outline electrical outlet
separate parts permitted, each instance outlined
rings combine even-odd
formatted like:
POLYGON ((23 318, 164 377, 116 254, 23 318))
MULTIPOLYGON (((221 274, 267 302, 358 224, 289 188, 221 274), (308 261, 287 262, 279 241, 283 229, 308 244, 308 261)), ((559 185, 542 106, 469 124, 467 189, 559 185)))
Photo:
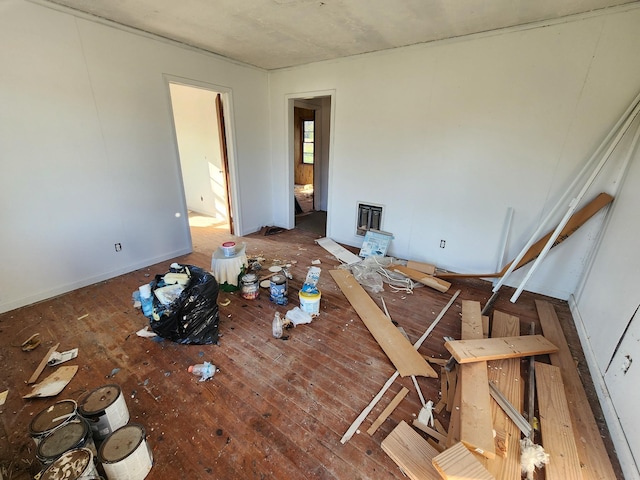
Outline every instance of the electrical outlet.
POLYGON ((122 249, 121 243, 115 243, 114 247, 116 252, 120 252, 122 249))
POLYGON ((446 241, 445 240, 441 240, 440 243, 440 248, 445 248, 446 245, 446 241))

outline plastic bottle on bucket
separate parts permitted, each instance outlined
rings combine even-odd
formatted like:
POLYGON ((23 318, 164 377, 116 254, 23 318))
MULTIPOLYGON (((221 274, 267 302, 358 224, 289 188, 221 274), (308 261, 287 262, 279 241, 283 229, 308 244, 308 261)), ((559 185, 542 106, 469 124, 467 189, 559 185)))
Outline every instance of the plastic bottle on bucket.
POLYGON ((204 362, 203 364, 198 364, 192 365, 188 367, 188 372, 201 377, 199 381, 204 381, 209 379, 213 377, 216 371, 216 366, 208 362, 204 362))

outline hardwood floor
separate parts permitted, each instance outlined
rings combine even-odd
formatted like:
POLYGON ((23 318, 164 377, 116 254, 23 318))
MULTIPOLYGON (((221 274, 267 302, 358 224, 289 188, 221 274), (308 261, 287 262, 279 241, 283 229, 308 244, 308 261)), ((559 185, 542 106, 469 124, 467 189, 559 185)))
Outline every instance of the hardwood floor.
MULTIPOLYGON (((341 445, 340 437, 395 370, 327 272, 339 262, 313 241, 319 236, 295 229, 271 236, 252 235, 236 240, 246 242, 248 257, 265 257, 265 269, 274 259, 292 264, 288 307, 271 304, 267 290, 262 290, 257 300, 246 300, 236 293, 220 292, 220 313, 220 343, 214 346, 190 346, 138 337, 135 333, 149 323, 132 305, 132 292, 169 268, 173 261, 210 268, 212 249, 232 238, 222 227, 192 227, 193 253, 78 290, 62 296, 0 315, 0 358, 4 367, 0 390, 10 389, 7 401, 0 409, 0 462, 4 469, 4 478, 25 479, 37 472, 33 442, 29 436, 29 425, 34 415, 61 399, 78 399, 83 393, 113 382, 121 386, 132 420, 145 426, 155 463, 147 479, 395 479, 404 477, 394 462, 381 450, 380 443, 402 419, 411 424, 421 405, 410 377, 397 380, 348 443, 341 445), (79 356, 67 364, 79 366, 78 372, 63 392, 53 398, 23 400, 31 388, 25 384, 48 349, 60 341, 58 352, 79 347, 79 356), (283 313, 297 304, 297 293, 312 260, 321 260, 321 315, 310 324, 287 330, 288 340, 272 338, 270 325, 276 311, 283 313), (410 392, 372 437, 365 431, 404 385, 410 392), (187 371, 188 365, 210 361, 219 368, 213 379, 202 383, 187 371), (39 333, 43 344, 32 352, 22 352, 20 344, 34 333, 39 333)), ((413 294, 386 292, 371 295, 379 306, 383 296, 392 318, 404 328, 412 342, 423 333, 457 289, 461 294, 420 350, 423 355, 448 359, 442 340, 445 335, 460 338, 461 299, 480 301, 484 306, 491 294, 490 284, 479 280, 455 280, 450 291, 443 294, 427 288, 416 288, 413 294)), ((524 292, 516 305, 509 302, 511 289, 505 289, 493 308, 519 317, 523 333, 538 320, 533 299, 544 298, 554 305, 580 366, 585 366, 566 302, 524 292)), ((424 396, 438 403, 440 387, 439 379, 418 378, 424 396)), ((447 427, 449 415, 444 411, 436 417, 447 427)), ((52 370, 47 367, 40 380, 52 370)))

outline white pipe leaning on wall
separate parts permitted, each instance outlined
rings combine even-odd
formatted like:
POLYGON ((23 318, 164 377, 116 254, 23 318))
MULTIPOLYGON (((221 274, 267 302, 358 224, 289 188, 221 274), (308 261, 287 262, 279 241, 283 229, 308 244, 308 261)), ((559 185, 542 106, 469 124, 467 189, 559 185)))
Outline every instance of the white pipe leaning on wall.
MULTIPOLYGON (((592 184, 631 125, 640 112, 640 103, 637 103, 632 113, 628 116, 623 125, 618 132, 615 138, 589 177, 576 197, 571 201, 568 209, 563 218, 545 245, 545 246, 527 273, 514 294, 511 298, 511 302, 515 303, 519 297, 528 281, 553 245, 562 230, 566 225, 576 209, 578 205, 592 184)), ((635 148, 637 140, 637 135, 635 135, 630 149, 631 153, 635 148)))
POLYGON ((630 105, 613 127, 599 146, 586 163, 580 172, 571 183, 569 187, 540 224, 517 256, 512 262, 510 266, 500 280, 494 287, 492 291, 495 293, 499 290, 530 248, 537 240, 541 235, 546 226, 557 212, 561 206, 566 205, 566 199, 576 186, 578 182, 588 171, 599 156, 602 151, 610 142, 612 137, 621 130, 621 125, 630 117, 632 113, 640 104, 640 94, 638 94, 630 105))

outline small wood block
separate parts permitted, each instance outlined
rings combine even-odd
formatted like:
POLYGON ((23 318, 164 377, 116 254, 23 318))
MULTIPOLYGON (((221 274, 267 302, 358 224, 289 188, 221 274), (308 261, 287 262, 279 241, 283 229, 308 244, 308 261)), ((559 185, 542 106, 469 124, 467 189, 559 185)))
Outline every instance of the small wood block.
POLYGON ((427 434, 440 442, 446 442, 446 436, 434 429, 414 418, 413 422, 413 426, 427 434))
POLYGON ((509 440, 510 435, 503 430, 498 430, 500 431, 496 431, 496 435, 494 439, 495 443, 495 448, 497 456, 505 458, 508 452, 509 440))
POLYGON ((43 359, 27 382, 29 384, 35 383, 45 367, 51 356, 57 349, 60 344, 58 343, 51 347, 43 359))
POLYGON ((450 288, 451 284, 448 282, 439 278, 429 275, 423 273, 414 269, 398 265, 392 265, 387 269, 401 273, 411 279, 424 285, 444 293, 450 288))
POLYGON ((407 263, 407 267, 429 275, 435 275, 436 269, 435 265, 415 261, 409 260, 407 263))
POLYGON ((540 416, 543 447, 550 457, 550 461, 545 468, 545 479, 550 480, 582 480, 583 478, 567 401, 560 368, 539 362, 535 362, 535 373, 537 389, 538 406, 540 416))
POLYGON ((459 480, 463 479, 484 480, 495 480, 495 477, 488 472, 484 467, 461 442, 457 444, 433 458, 432 463, 443 479, 459 480))
POLYGON ((395 396, 389 404, 378 417, 367 431, 368 435, 373 435, 379 427, 388 417, 409 392, 409 390, 404 386, 399 393, 395 396))
POLYGON ((440 453, 433 447, 418 433, 414 430, 405 422, 401 421, 391 433, 382 441, 381 446, 383 450, 401 469, 411 480, 440 480, 440 476, 432 464, 432 459, 440 453))
POLYGON ((529 335, 525 336, 466 340, 456 340, 445 342, 445 346, 448 350, 460 364, 492 360, 496 360, 510 358, 516 358, 557 352, 558 348, 541 335, 529 335))
POLYGON ((330 274, 376 340, 402 377, 414 375, 434 378, 438 377, 437 373, 424 359, 413 346, 388 319, 364 289, 355 279, 352 274, 345 270, 331 270, 330 274))

